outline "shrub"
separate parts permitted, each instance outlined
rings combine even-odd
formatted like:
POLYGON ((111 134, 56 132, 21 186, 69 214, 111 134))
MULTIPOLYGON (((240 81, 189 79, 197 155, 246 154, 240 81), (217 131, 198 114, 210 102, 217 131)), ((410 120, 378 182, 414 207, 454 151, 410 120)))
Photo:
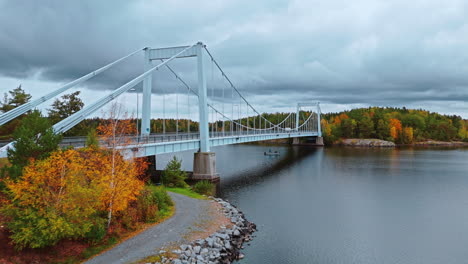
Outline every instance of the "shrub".
POLYGON ((121 213, 120 218, 121 223, 124 228, 131 230, 137 229, 139 222, 146 222, 144 223, 155 222, 160 220, 173 204, 172 200, 163 187, 150 186, 146 186, 140 193, 136 201, 131 202, 126 210, 121 213))
POLYGON ((89 241, 94 244, 99 242, 103 239, 107 232, 104 219, 100 218, 95 220, 100 220, 92 226, 89 232, 85 234, 85 238, 89 241))
POLYGON ((99 146, 99 142, 96 130, 94 129, 93 129, 88 132, 85 145, 88 147, 93 147, 98 148, 99 146))
POLYGON ((166 190, 162 187, 151 186, 152 190, 153 190, 152 195, 155 202, 158 206, 158 207, 161 212, 161 213, 165 211, 169 211, 172 206, 174 205, 172 200, 170 196, 167 194, 166 190))
POLYGON ((179 160, 174 156, 172 160, 168 163, 164 171, 162 176, 162 180, 163 184, 169 187, 187 188, 188 186, 185 180, 187 176, 185 172, 181 170, 181 160, 179 160))
POLYGON ((214 191, 214 186, 211 182, 206 180, 203 180, 198 182, 193 186, 193 190, 198 193, 200 194, 209 195, 213 195, 214 191))
POLYGON ((140 196, 138 196, 136 203, 137 212, 137 216, 139 220, 139 221, 146 222, 153 222, 158 220, 159 216, 159 212, 157 200, 156 200, 152 190, 150 188, 146 187, 141 192, 140 196))
POLYGON ((122 211, 121 212, 117 214, 117 218, 122 226, 124 229, 134 231, 132 230, 137 230, 139 221, 138 218, 138 209, 136 208, 136 204, 135 202, 131 202, 126 210, 122 211))

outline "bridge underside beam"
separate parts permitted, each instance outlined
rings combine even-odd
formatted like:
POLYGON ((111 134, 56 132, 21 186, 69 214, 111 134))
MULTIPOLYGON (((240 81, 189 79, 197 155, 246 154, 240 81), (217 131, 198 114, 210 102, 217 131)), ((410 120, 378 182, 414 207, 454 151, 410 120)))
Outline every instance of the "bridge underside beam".
POLYGON ((289 138, 304 137, 308 137, 317 136, 317 133, 289 133, 287 134, 283 133, 278 134, 271 134, 257 135, 253 135, 234 137, 230 137, 210 138, 210 144, 212 147, 233 144, 244 143, 269 140, 289 138))

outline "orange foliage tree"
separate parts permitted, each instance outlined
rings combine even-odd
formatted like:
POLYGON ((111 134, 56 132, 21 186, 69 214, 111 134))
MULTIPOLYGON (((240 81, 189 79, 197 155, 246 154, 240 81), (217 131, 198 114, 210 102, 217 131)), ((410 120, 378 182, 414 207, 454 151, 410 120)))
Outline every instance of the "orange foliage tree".
POLYGON ((341 121, 349 118, 349 116, 347 114, 344 113, 340 114, 341 115, 335 117, 333 123, 333 124, 338 125, 339 125, 343 122, 341 121))
POLYGON ((390 118, 389 120, 390 134, 393 139, 396 140, 398 139, 402 132, 402 126, 400 120, 399 120, 395 118, 390 118))

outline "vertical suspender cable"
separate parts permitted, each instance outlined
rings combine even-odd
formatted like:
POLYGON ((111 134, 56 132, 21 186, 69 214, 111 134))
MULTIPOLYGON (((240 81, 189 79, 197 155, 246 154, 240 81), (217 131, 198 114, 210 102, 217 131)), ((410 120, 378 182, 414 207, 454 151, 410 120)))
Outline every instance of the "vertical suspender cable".
POLYGON ((163 91, 163 132, 164 136, 166 132, 166 127, 165 112, 165 94, 163 91))
POLYGON ((179 96, 177 95, 179 95, 178 91, 178 87, 177 85, 176 92, 176 139, 178 135, 178 129, 179 131, 178 127, 179 115, 179 99, 178 101, 179 96))
MULTIPOLYGON (((226 86, 222 85, 222 111, 224 115, 225 113, 224 105, 225 97, 225 87, 226 86)), ((225 134, 225 119, 223 116, 222 123, 222 135, 224 138, 225 134)))
POLYGON ((233 120, 235 120, 234 115, 234 101, 233 94, 234 90, 231 85, 231 104, 232 108, 231 119, 231 136, 233 133, 233 120))
POLYGON ((190 91, 191 90, 187 89, 187 133, 190 134, 190 120, 191 116, 190 113, 190 91))

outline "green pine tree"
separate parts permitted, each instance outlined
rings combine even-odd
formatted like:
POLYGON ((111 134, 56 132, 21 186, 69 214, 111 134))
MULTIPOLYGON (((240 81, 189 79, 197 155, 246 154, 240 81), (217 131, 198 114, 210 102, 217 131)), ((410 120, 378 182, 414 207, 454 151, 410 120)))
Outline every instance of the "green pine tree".
POLYGON ((163 184, 169 187, 173 187, 184 188, 188 187, 188 184, 184 181, 187 177, 186 173, 182 170, 181 169, 181 160, 179 160, 174 156, 172 160, 168 163, 164 171, 162 176, 162 180, 163 184))
POLYGON ((58 149, 60 141, 62 140, 62 136, 55 134, 51 125, 48 119, 41 116, 41 114, 38 110, 34 110, 31 114, 25 117, 21 125, 13 134, 14 143, 12 148, 9 149, 7 154, 9 162, 12 164, 6 168, 6 172, 11 179, 18 179, 21 175, 23 168, 28 165, 31 159, 41 160, 49 157, 50 153, 58 149))

